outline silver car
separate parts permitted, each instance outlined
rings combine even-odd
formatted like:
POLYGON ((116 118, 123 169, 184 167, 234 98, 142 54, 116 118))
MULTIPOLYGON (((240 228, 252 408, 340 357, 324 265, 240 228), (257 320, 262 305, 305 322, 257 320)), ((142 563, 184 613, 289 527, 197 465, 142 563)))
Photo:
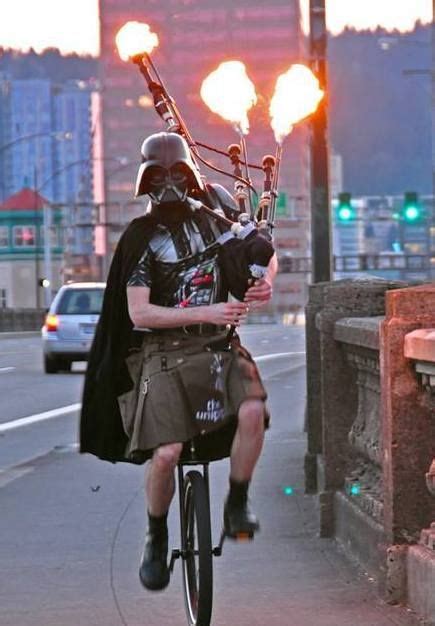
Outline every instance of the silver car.
POLYGON ((61 370, 70 370, 72 362, 87 360, 101 309, 105 287, 105 283, 70 283, 61 287, 54 299, 46 316, 42 332, 44 363, 45 373, 55 373, 61 370))

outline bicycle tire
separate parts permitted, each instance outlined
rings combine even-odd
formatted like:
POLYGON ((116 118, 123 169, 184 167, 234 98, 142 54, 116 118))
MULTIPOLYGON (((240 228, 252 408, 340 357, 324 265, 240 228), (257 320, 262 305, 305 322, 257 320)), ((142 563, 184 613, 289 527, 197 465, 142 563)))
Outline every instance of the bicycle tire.
POLYGON ((197 471, 189 471, 184 478, 184 491, 183 508, 186 554, 182 561, 183 571, 183 586, 186 611, 190 626, 209 626, 211 619, 213 596, 213 581, 212 546, 209 502, 206 484, 203 475, 197 471))

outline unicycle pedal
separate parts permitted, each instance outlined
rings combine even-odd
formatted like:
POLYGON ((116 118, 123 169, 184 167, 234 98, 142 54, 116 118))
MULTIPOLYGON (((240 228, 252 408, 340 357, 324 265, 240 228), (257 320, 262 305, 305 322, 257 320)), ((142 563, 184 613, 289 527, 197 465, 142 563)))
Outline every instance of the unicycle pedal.
POLYGON ((245 530, 231 531, 224 528, 225 536, 235 541, 240 542, 246 542, 254 540, 255 530, 245 530))
POLYGON ((223 532, 225 536, 235 541, 244 542, 253 540, 255 533, 259 530, 260 526, 256 517, 250 512, 247 516, 244 510, 242 515, 231 515, 226 507, 224 511, 223 528, 223 532))

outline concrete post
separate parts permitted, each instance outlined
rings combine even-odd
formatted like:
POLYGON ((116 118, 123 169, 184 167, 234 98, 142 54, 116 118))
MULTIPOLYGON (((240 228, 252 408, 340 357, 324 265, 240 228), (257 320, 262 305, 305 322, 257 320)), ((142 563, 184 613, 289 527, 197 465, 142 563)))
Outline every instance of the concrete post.
POLYGON ((418 328, 429 328, 435 326, 435 284, 392 291, 386 295, 386 317, 381 326, 380 340, 381 380, 381 397, 384 451, 383 464, 384 498, 384 519, 386 538, 390 544, 400 544, 418 541, 421 529, 428 527, 435 517, 435 502, 426 488, 425 475, 435 454, 435 422, 432 405, 427 394, 418 381, 412 361, 404 353, 405 335, 418 328))

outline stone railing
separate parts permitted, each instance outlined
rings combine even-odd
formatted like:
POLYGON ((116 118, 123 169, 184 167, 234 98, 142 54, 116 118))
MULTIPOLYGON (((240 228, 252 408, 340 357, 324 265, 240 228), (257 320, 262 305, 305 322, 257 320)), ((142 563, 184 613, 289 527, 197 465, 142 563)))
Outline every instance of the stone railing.
POLYGON ((42 327, 45 313, 44 310, 25 309, 0 309, 0 332, 9 332, 14 331, 18 332, 23 331, 37 331, 42 327))
POLYGON ((379 354, 379 328, 383 317, 371 317, 367 318, 344 318, 335 323, 334 339, 340 343, 347 362, 354 372, 357 394, 355 418, 348 432, 349 455, 344 480, 344 493, 353 499, 357 505, 377 522, 381 524, 383 519, 382 452, 382 435, 380 417, 380 377, 379 354))
POLYGON ((321 537, 335 537, 378 581, 389 602, 405 601, 407 588, 408 547, 422 538, 429 544, 435 516, 435 501, 426 487, 426 479, 432 485, 431 461, 435 456, 435 417, 432 391, 433 371, 426 360, 411 361, 404 351, 405 338, 412 330, 435 327, 435 285, 403 288, 403 284, 369 279, 364 281, 340 281, 312 286, 307 310, 307 416, 308 450, 306 457, 306 492, 319 492, 319 524, 321 537))

